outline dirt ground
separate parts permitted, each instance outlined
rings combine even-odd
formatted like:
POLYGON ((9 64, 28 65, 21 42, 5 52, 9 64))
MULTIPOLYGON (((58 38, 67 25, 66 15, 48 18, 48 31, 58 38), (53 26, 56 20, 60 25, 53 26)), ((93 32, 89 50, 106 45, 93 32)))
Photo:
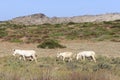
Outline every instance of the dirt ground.
POLYGON ((39 58, 40 57, 49 57, 47 56, 51 57, 56 56, 57 51, 58 52, 71 51, 74 53, 77 53, 81 51, 90 50, 92 50, 96 52, 96 55, 102 55, 110 57, 120 57, 120 42, 115 42, 105 41, 99 42, 83 41, 77 40, 74 40, 70 41, 63 41, 60 43, 64 45, 68 48, 60 49, 43 49, 35 47, 39 44, 34 43, 30 44, 16 43, 4 42, 0 41, 0 57, 8 56, 12 56, 13 51, 11 50, 16 49, 32 49, 36 51, 39 58))

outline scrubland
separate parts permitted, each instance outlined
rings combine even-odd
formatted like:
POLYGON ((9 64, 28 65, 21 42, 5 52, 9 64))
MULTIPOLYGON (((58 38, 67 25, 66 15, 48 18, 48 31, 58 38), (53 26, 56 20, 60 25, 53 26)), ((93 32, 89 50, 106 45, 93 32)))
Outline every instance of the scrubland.
POLYGON ((12 24, 7 22, 3 23, 0 24, 0 44, 1 42, 0 49, 0 80, 119 80, 120 78, 120 51, 120 21, 118 20, 116 21, 105 22, 95 23, 97 22, 91 23, 75 23, 71 22, 63 24, 48 24, 48 23, 40 25, 20 25, 12 24), (56 60, 56 56, 57 52, 70 51, 76 54, 80 51, 84 51, 85 50, 92 50, 96 52, 96 57, 97 61, 96 63, 88 60, 84 61, 78 61, 74 58, 72 62, 68 62, 67 59, 64 63, 62 60, 56 60), (33 49, 37 52, 37 56, 38 64, 33 61, 29 61, 19 60, 18 56, 14 57, 15 56, 12 56, 13 51, 12 50, 17 48, 18 49, 33 49))

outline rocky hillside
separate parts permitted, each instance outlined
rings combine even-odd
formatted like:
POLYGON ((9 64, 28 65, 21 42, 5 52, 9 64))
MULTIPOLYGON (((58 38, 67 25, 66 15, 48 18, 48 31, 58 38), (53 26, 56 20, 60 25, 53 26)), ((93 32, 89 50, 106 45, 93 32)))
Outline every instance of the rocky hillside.
POLYGON ((26 16, 25 16, 14 18, 11 20, 9 21, 16 24, 34 25, 45 24, 46 23, 55 24, 64 23, 73 22, 77 23, 88 22, 97 22, 108 21, 119 20, 120 18, 120 13, 113 13, 109 14, 95 15, 87 15, 81 16, 67 17, 53 17, 51 18, 41 13, 39 14, 34 14, 26 16))

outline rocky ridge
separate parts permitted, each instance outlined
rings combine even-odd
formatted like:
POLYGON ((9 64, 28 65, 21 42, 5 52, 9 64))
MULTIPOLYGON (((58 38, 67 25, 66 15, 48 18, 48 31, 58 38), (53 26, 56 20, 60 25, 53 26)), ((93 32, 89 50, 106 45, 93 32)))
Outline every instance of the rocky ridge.
POLYGON ((120 13, 111 13, 107 14, 95 15, 88 15, 80 16, 66 17, 51 17, 51 18, 45 15, 45 14, 40 13, 38 14, 34 14, 26 16, 18 17, 11 19, 13 20, 8 20, 11 22, 17 24, 33 25, 45 24, 46 23, 54 24, 67 23, 72 22, 76 23, 89 22, 95 22, 110 21, 119 20, 120 18, 120 13))

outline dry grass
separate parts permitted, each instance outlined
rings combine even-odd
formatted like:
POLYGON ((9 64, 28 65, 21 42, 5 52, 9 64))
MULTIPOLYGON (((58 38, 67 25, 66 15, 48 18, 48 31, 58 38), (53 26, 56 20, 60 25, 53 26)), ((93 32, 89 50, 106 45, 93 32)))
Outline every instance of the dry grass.
MULTIPOLYGON (((112 60, 109 58, 108 58, 101 56, 97 58, 97 63, 92 62, 88 61, 75 61, 75 60, 71 62, 64 62, 60 60, 61 61, 56 61, 56 58, 54 57, 44 57, 38 58, 38 63, 36 64, 35 62, 29 61, 21 61, 16 57, 17 58, 10 56, 5 56, 7 57, 2 57, 0 60, 0 65, 1 63, 0 70, 0 79, 3 80, 119 80, 120 77, 118 77, 120 74, 119 69, 120 71, 119 64, 119 63, 114 60, 112 60)), ((120 58, 113 58, 119 60, 120 58)))

